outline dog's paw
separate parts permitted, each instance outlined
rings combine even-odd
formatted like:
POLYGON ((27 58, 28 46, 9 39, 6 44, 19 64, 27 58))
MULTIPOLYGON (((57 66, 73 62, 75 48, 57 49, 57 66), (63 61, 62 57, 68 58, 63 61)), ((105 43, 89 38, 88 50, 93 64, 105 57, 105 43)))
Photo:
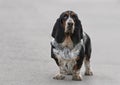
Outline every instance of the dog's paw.
POLYGON ((58 74, 52 78, 58 80, 62 80, 66 77, 65 76, 61 74, 58 74))
POLYGON ((90 70, 86 70, 88 71, 85 71, 85 75, 88 76, 92 76, 93 74, 94 73, 90 70))
POLYGON ((73 76, 72 80, 78 81, 82 81, 82 78, 78 75, 74 76, 73 76))

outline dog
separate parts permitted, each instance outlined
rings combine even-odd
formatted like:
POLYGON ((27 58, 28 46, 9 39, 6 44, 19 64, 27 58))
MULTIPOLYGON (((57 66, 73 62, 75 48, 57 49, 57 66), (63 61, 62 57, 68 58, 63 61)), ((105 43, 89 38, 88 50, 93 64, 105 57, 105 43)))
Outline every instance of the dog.
POLYGON ((62 80, 65 78, 65 75, 72 75, 72 80, 76 80, 81 81, 82 79, 82 77, 80 75, 80 70, 83 63, 84 61, 85 69, 85 75, 92 76, 90 75, 94 75, 93 74, 91 70, 90 64, 91 52, 91 40, 87 33, 83 32, 83 30, 81 22, 78 17, 76 13, 72 11, 64 11, 60 16, 56 21, 56 22, 53 28, 51 36, 53 37, 53 40, 51 42, 51 56, 55 61, 60 70, 58 74, 53 77, 53 79, 62 80))

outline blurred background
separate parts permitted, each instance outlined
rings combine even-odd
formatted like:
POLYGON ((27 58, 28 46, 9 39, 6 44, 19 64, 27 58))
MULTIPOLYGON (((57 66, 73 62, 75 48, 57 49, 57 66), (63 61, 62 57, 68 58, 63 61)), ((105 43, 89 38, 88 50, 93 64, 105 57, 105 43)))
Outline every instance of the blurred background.
POLYGON ((47 84, 55 85, 65 85, 67 84, 72 85, 76 85, 80 84, 85 85, 115 85, 113 84, 119 85, 120 83, 119 78, 120 80, 120 58, 119 54, 120 44, 120 0, 0 0, 0 85, 49 85, 47 84), (95 76, 89 77, 84 77, 84 68, 82 68, 81 73, 83 77, 83 81, 79 82, 71 81, 71 77, 69 75, 64 81, 57 81, 52 79, 55 73, 57 73, 58 69, 53 59, 51 59, 50 52, 50 48, 51 34, 53 26, 56 20, 62 12, 68 10, 72 10, 77 13, 82 23, 84 31, 88 33, 92 40, 92 48, 93 48, 92 52, 91 65, 95 76))

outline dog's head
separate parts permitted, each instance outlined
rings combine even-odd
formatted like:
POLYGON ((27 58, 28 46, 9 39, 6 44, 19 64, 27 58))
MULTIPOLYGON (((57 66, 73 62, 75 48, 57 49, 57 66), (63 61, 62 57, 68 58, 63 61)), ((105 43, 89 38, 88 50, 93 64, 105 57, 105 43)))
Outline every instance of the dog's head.
POLYGON ((61 43, 64 39, 65 35, 68 35, 72 36, 73 35, 77 37, 78 39, 78 41, 83 38, 83 32, 81 23, 76 13, 72 11, 66 11, 64 12, 63 12, 57 20, 54 26, 52 33, 52 37, 56 39, 55 40, 59 43, 61 43))

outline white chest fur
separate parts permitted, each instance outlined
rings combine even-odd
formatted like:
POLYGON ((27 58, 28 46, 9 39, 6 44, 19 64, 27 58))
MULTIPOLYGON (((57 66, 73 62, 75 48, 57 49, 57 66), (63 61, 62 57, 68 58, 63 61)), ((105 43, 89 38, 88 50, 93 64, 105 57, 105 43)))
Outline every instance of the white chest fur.
POLYGON ((51 43, 55 48, 54 47, 53 52, 57 58, 60 65, 60 71, 65 74, 68 74, 73 72, 73 67, 74 67, 76 63, 76 59, 78 56, 81 49, 83 43, 79 42, 75 47, 73 47, 73 43, 69 43, 68 45, 69 40, 68 42, 69 38, 68 40, 66 38, 66 42, 65 40, 62 44, 58 44, 54 39, 51 43), (62 46, 65 45, 65 47, 62 46))

